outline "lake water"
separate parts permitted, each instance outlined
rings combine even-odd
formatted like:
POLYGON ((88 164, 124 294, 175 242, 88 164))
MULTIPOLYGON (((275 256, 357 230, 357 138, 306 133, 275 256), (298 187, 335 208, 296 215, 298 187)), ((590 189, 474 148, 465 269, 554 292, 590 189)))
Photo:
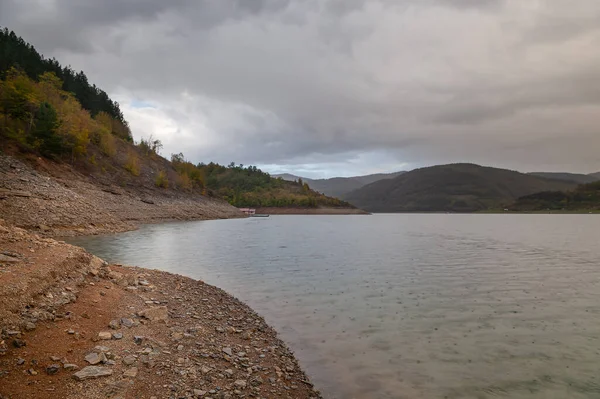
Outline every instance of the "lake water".
POLYGON ((592 215, 401 215, 361 216, 290 216, 148 225, 135 232, 99 237, 85 237, 69 240, 108 260, 180 273, 223 288, 261 313, 295 352, 305 370, 326 398, 600 398, 600 218, 592 215))

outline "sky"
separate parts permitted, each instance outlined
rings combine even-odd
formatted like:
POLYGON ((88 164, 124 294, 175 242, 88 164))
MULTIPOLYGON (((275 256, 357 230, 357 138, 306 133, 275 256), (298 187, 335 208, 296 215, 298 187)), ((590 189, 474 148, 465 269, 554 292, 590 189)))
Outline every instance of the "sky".
POLYGON ((256 165, 272 173, 288 172, 309 177, 346 176, 395 171, 451 162, 470 162, 525 171, 597 172, 600 165, 600 0, 119 0, 0 0, 0 25, 13 30, 45 55, 81 71, 119 102, 136 139, 152 136, 164 142, 163 156, 181 152, 192 162, 242 163, 256 165))

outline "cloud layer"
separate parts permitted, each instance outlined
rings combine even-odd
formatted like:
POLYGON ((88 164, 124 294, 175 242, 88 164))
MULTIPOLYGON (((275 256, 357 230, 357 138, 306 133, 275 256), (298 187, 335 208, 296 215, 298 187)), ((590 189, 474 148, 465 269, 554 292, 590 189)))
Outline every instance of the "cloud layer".
POLYGON ((446 162, 468 161, 526 170, 600 171, 600 22, 600 3, 595 0, 323 0, 174 0, 36 1, 0 0, 0 24, 16 31, 43 53, 85 71, 89 78, 119 100, 137 138, 151 134, 164 140, 166 153, 183 151, 190 160, 267 165, 271 171, 304 171, 312 176, 378 172, 446 162))

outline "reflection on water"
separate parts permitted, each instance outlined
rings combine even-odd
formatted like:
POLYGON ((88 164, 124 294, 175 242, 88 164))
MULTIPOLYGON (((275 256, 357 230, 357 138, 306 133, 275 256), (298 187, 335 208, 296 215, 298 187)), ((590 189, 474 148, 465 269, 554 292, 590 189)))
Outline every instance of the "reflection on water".
POLYGON ((83 237, 71 241, 108 260, 170 271, 197 278, 225 289, 259 311, 295 351, 307 373, 328 398, 600 398, 600 241, 600 217, 578 215, 376 215, 370 216, 276 216, 271 218, 180 223, 145 226, 139 231, 104 237, 83 237))

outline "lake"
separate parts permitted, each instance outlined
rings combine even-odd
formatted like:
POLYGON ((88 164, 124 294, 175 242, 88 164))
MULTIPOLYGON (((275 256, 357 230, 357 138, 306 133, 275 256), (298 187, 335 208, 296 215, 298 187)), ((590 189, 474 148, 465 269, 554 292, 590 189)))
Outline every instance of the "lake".
POLYGON ((575 398, 600 398, 600 217, 592 215, 530 215, 380 214, 369 216, 273 216, 266 218, 190 222, 143 226, 140 230, 111 236, 84 237, 68 240, 109 261, 175 272, 221 287, 262 314, 296 353, 300 363, 325 398, 575 398))

